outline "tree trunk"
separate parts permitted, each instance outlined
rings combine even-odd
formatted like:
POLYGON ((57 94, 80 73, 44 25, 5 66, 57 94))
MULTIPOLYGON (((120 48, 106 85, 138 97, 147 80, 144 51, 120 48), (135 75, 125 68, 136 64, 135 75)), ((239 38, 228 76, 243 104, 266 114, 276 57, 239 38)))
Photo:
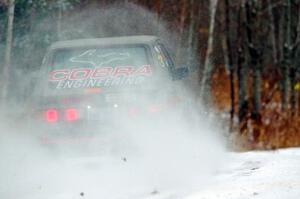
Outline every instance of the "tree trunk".
POLYGON ((252 115, 255 119, 260 113, 261 105, 261 67, 259 62, 255 64, 252 62, 254 64, 253 77, 253 108, 252 115))
POLYGON ((11 60, 11 56, 13 37, 13 27, 14 15, 15 1, 13 0, 9 0, 8 9, 8 22, 6 40, 6 45, 4 61, 4 65, 2 77, 2 96, 3 104, 5 103, 8 96, 7 97, 8 93, 9 79, 11 60))
POLYGON ((203 74, 201 82, 200 95, 204 102, 204 103, 208 103, 210 101, 211 97, 211 84, 210 80, 211 80, 212 67, 212 63, 211 61, 213 50, 214 34, 215 18, 218 2, 218 0, 210 0, 210 19, 208 37, 208 41, 206 55, 205 59, 204 68, 203 74))
POLYGON ((262 19, 258 18, 257 14, 260 10, 261 6, 258 1, 248 0, 246 3, 246 22, 247 26, 246 30, 247 34, 247 43, 249 54, 250 62, 252 67, 253 73, 253 82, 252 86, 253 90, 252 99, 253 106, 252 115, 253 119, 258 119, 259 115, 260 115, 261 101, 261 72, 262 54, 262 50, 263 48, 261 43, 260 38, 259 32, 261 27, 261 23, 262 19))
POLYGON ((282 67, 283 78, 282 83, 282 95, 283 95, 282 99, 283 109, 286 110, 288 108, 290 89, 289 90, 290 80, 289 71, 291 63, 291 49, 292 51, 291 42, 291 24, 292 26, 291 17, 291 0, 287 0, 287 4, 286 4, 284 16, 285 16, 286 25, 285 40, 283 50, 283 57, 284 61, 282 67))
POLYGON ((196 69, 196 65, 199 69, 200 68, 201 58, 200 54, 199 53, 199 29, 201 17, 201 13, 202 12, 198 11, 195 20, 196 20, 195 24, 194 33, 194 38, 192 46, 192 52, 194 53, 193 55, 195 56, 193 61, 194 61, 193 65, 193 69, 196 69))
POLYGON ((222 48, 224 63, 225 71, 227 75, 230 75, 230 71, 229 56, 228 48, 226 30, 224 27, 224 30, 225 34, 223 34, 221 40, 222 38, 222 48))
POLYGON ((272 55, 273 61, 275 65, 278 63, 277 55, 278 55, 276 44, 275 28, 275 24, 273 11, 273 7, 271 1, 272 0, 267 0, 268 2, 268 12, 270 23, 270 33, 272 48, 272 55))
POLYGON ((190 66, 192 62, 193 58, 193 44, 195 32, 195 21, 194 4, 194 0, 190 0, 190 20, 188 32, 188 61, 188 66, 190 66))
MULTIPOLYGON (((287 103, 284 93, 285 92, 284 89, 285 88, 284 83, 284 74, 285 72, 284 67, 285 69, 284 62, 284 56, 285 48, 284 50, 285 40, 285 25, 286 21, 285 14, 285 10, 284 10, 279 17, 278 32, 277 46, 278 52, 278 62, 277 66, 281 73, 280 87, 281 93, 281 109, 284 110, 286 109, 287 103)), ((278 12, 275 14, 279 14, 278 12)))
MULTIPOLYGON (((298 11, 298 15, 297 30, 297 34, 296 43, 298 44, 295 54, 296 59, 295 62, 296 62, 297 59, 300 53, 299 54, 300 50, 300 5, 299 3, 298 11)), ((294 111, 297 112, 298 112, 298 115, 300 115, 300 92, 296 85, 294 86, 294 90, 296 97, 295 96, 296 106, 298 111, 294 111), (297 98, 299 99, 296 99, 297 98)), ((295 84, 298 84, 300 79, 299 76, 300 78, 300 72, 299 68, 296 68, 296 72, 295 70, 296 75, 296 79, 297 83, 295 84)))
POLYGON ((181 46, 183 42, 184 36, 184 30, 186 18, 187 4, 187 0, 182 0, 182 4, 180 16, 179 27, 179 35, 176 52, 176 57, 180 57, 181 53, 181 46))
POLYGON ((61 25, 62 21, 62 14, 63 12, 62 7, 60 4, 58 7, 57 25, 57 36, 58 40, 62 40, 62 33, 61 35, 62 31, 62 23, 61 25))
POLYGON ((296 69, 293 64, 290 68, 289 74, 290 78, 290 91, 291 89, 290 99, 291 113, 293 117, 295 115, 296 105, 296 94, 294 86, 295 86, 296 82, 296 69))
POLYGON ((297 104, 297 95, 295 87, 296 83, 297 74, 297 70, 296 66, 300 63, 296 60, 300 58, 297 57, 297 55, 299 55, 300 34, 300 6, 298 3, 298 11, 297 22, 296 33, 296 37, 293 47, 292 57, 293 61, 290 67, 290 69, 289 73, 291 85, 290 86, 291 93, 290 96, 290 100, 291 110, 292 116, 294 116, 296 112, 297 104))
POLYGON ((160 19, 161 15, 160 17, 161 11, 161 1, 159 0, 155 0, 155 7, 156 13, 157 27, 157 35, 161 34, 160 33, 160 19))
POLYGON ((238 41, 237 64, 238 86, 238 115, 240 126, 244 123, 246 116, 248 112, 248 92, 247 94, 248 87, 248 83, 246 73, 247 75, 247 66, 245 66, 245 49, 244 45, 246 36, 244 32, 245 32, 245 3, 246 2, 242 1, 238 12, 238 25, 237 29, 238 41))
POLYGON ((235 110, 234 105, 235 105, 235 101, 234 82, 234 71, 232 51, 230 35, 230 7, 229 0, 225 0, 225 8, 224 6, 225 12, 225 32, 223 46, 224 59, 228 69, 229 69, 230 85, 230 97, 231 101, 230 112, 230 131, 232 131, 233 126, 233 122, 235 110))

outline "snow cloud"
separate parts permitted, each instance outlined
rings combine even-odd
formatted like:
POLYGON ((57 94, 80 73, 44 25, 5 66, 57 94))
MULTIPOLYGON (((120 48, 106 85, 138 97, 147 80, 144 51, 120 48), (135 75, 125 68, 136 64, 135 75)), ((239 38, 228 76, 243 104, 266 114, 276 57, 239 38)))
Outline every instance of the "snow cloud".
MULTIPOLYGON (((85 132, 97 130, 98 134, 92 138, 79 139, 77 134, 59 142, 50 143, 40 138, 49 133, 49 129, 40 127, 34 123, 27 121, 29 116, 20 114, 21 110, 26 110, 30 109, 23 104, 12 113, 8 115, 3 113, 0 122, 0 197, 5 199, 26 198, 30 199, 41 198, 138 198, 159 194, 179 192, 183 193, 187 190, 202 187, 209 179, 212 174, 224 158, 224 144, 220 135, 221 130, 216 123, 216 118, 208 117, 198 103, 193 102, 194 96, 187 88, 183 86, 181 95, 187 100, 189 105, 185 109, 173 108, 157 115, 134 120, 127 117, 117 116, 113 121, 118 123, 112 128, 103 128, 98 125, 84 130, 85 132)), ((68 39, 145 34, 151 34, 158 35, 172 44, 172 39, 177 38, 163 23, 157 24, 157 19, 155 15, 135 5, 130 4, 124 7, 116 6, 98 10, 94 9, 85 10, 74 15, 63 21, 61 39, 68 39)), ((141 106, 164 94, 166 84, 156 85, 163 91, 138 102, 141 106)), ((47 23, 41 23, 36 31, 47 27, 47 23)), ((53 134, 59 134, 61 129, 57 129, 53 134)))

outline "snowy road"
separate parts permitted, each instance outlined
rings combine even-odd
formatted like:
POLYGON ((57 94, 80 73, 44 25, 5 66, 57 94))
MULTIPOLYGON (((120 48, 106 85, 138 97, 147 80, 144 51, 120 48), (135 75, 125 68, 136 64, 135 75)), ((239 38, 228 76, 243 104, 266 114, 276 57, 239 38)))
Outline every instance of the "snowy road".
POLYGON ((213 182, 208 185, 196 194, 192 194, 186 199, 245 199, 249 198, 262 199, 295 199, 300 197, 300 149, 285 149, 287 150, 282 150, 270 152, 258 152, 236 153, 231 153, 229 159, 229 163, 222 168, 213 178, 213 182))
POLYGON ((40 198, 63 199, 98 198, 98 192, 101 192, 101 199, 105 194, 108 198, 133 199, 222 199, 244 199, 248 198, 263 199, 298 199, 300 196, 300 149, 288 149, 279 151, 263 152, 229 153, 226 162, 218 168, 206 183, 202 183, 199 188, 169 190, 166 186, 164 191, 157 190, 152 185, 148 173, 137 179, 135 174, 140 174, 144 172, 134 167, 129 167, 124 164, 120 167, 120 162, 113 159, 102 160, 111 165, 119 165, 116 173, 107 173, 108 169, 116 170, 117 167, 108 168, 101 166, 104 163, 95 158, 77 159, 59 159, 55 162, 47 162, 47 166, 43 165, 35 165, 31 173, 17 173, 30 170, 27 165, 22 165, 18 171, 7 169, 4 175, 8 184, 4 184, 2 177, 0 188, 0 195, 10 198, 31 199, 40 198), (7 177, 13 175, 13 181, 7 177), (145 175, 149 181, 145 184, 145 175), (110 194, 111 192, 114 197, 108 197, 110 194), (100 168, 105 169, 102 173, 100 168), (99 179, 100 175, 104 180, 99 179), (112 181, 118 181, 112 184, 112 181), (100 186, 97 187, 98 182, 100 186), (140 186, 137 185, 141 182, 140 186))
MULTIPOLYGON (((249 198, 258 199, 300 199, 300 148, 263 152, 225 152, 222 142, 211 136, 213 131, 201 123, 201 131, 193 131, 181 124, 177 128, 165 126, 160 131, 150 128, 146 132, 142 130, 110 133, 99 136, 100 140, 93 143, 84 144, 74 143, 75 148, 63 145, 61 149, 46 147, 27 134, 21 134, 16 130, 10 130, 10 134, 0 133, 0 199, 129 199, 245 199, 249 198), (96 154, 91 154, 90 151, 101 152, 96 154)), ((4 133, 7 128, 2 127, 4 133)))

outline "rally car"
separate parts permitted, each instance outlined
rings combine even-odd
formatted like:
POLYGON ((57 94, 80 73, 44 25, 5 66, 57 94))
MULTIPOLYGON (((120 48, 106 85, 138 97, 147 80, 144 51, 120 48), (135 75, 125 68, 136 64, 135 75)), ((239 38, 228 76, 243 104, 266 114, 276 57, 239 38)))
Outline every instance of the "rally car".
POLYGON ((61 41, 53 44, 48 50, 44 58, 42 66, 39 74, 38 85, 36 89, 36 96, 34 102, 34 119, 52 132, 44 134, 45 136, 61 134, 83 134, 83 128, 87 126, 92 126, 98 130, 107 126, 119 127, 121 118, 132 121, 146 117, 156 117, 162 112, 176 107, 182 100, 182 96, 180 96, 180 80, 187 76, 189 70, 185 67, 176 67, 171 57, 166 48, 160 39, 154 36, 131 36, 127 37, 120 37, 61 41))

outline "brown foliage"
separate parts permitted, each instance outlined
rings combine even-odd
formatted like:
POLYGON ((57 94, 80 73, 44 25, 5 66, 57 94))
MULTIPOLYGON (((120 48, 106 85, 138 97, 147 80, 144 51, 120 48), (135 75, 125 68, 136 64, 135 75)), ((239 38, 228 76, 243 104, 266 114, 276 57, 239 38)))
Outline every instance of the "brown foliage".
MULTIPOLYGON (((278 77, 276 75, 269 79, 267 75, 263 78, 262 87, 262 108, 260 113, 254 117, 250 112, 249 112, 242 122, 235 123, 235 132, 233 133, 235 136, 235 144, 238 148, 247 150, 254 149, 273 149, 300 146, 300 113, 292 115, 292 111, 290 110, 283 111, 281 106, 279 85, 275 83, 278 77)), ((213 98, 215 107, 222 111, 229 112, 230 108, 230 101, 229 78, 222 66, 215 70, 212 79, 213 98)), ((237 83, 235 79, 235 90, 237 90, 237 83)), ((237 106, 237 99, 235 99, 235 106, 237 106)))

